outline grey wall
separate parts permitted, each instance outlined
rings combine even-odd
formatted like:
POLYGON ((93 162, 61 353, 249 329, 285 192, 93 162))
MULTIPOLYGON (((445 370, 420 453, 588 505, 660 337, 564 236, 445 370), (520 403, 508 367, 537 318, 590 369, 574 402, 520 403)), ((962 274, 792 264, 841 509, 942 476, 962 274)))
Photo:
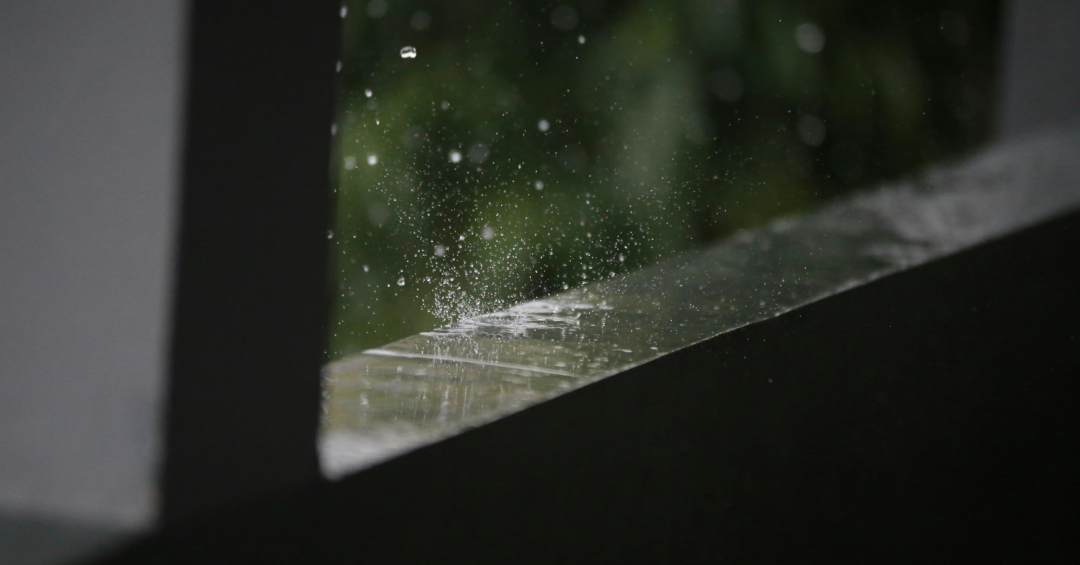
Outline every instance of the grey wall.
POLYGON ((79 519, 124 526, 144 526, 153 518, 163 384, 179 140, 184 1, 180 0, 3 0, 0 9, 0 511, 79 519))
POLYGON ((1006 45, 1002 73, 1002 100, 1000 132, 1004 137, 1017 136, 1047 127, 1080 121, 1080 0, 1007 0, 1004 15, 1006 45))

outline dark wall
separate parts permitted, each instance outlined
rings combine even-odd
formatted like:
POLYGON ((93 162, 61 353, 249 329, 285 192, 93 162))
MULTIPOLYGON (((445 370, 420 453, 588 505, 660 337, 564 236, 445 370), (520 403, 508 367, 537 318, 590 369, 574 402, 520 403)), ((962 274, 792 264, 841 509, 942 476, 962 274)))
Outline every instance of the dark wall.
POLYGON ((1080 272, 1080 215, 1075 214, 851 290, 782 316, 729 333, 293 499, 281 499, 146 542, 112 563, 134 562, 152 556, 166 562, 418 563, 468 559, 471 563, 846 562, 982 561, 1058 562, 1075 556, 1078 375, 1080 371, 1080 299, 1074 289, 1080 272))
POLYGON ((202 513, 321 479, 315 445, 321 402, 320 367, 324 354, 330 189, 329 168, 334 73, 340 23, 336 1, 191 1, 182 168, 178 269, 174 304, 164 458, 161 480, 162 520, 169 525, 197 518, 202 513))

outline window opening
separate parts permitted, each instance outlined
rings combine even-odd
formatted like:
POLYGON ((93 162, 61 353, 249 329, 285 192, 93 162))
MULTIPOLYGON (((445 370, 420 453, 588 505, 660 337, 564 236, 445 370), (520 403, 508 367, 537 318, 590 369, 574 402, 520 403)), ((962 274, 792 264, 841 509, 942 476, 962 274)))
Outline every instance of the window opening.
POLYGON ((336 215, 331 233, 334 302, 330 318, 328 359, 335 360, 467 317, 497 310, 651 264, 796 211, 805 210, 863 184, 900 175, 977 145, 988 133, 999 8, 996 2, 890 0, 872 3, 719 0, 532 2, 355 0, 341 5, 343 36, 332 169, 336 176, 336 215))

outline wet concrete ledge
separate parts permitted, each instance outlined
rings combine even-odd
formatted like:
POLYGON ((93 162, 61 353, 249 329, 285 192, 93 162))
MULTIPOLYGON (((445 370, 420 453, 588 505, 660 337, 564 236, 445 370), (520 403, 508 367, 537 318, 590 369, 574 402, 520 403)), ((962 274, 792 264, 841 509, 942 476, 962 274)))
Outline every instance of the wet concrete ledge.
MULTIPOLYGON (((769 228, 672 264, 607 284, 610 298, 624 292, 647 310, 640 293, 663 292, 668 296, 639 334, 652 355, 593 368, 537 364, 505 343, 560 335, 541 323, 537 334, 505 335, 498 323, 476 334, 494 343, 499 365, 438 360, 463 354, 439 350, 428 358, 412 355, 419 367, 454 366, 460 373, 428 373, 448 383, 510 382, 492 390, 517 390, 506 377, 575 380, 514 405, 489 401, 476 419, 442 419, 419 400, 413 413, 440 430, 381 457, 384 462, 305 490, 219 514, 187 529, 166 531, 115 554, 110 563, 160 562, 403 563, 467 560, 474 563, 629 562, 911 562, 917 560, 1066 561, 1076 554, 1075 527, 1080 349, 1080 215, 1075 210, 1080 181, 1080 153, 1075 136, 1063 135, 996 150, 908 185, 884 189, 769 228), (728 297, 751 312, 717 331, 712 314, 695 318, 701 296, 728 297), (827 259, 816 273, 828 279, 788 276, 788 268, 811 251, 827 259), (667 340, 697 320, 712 333, 666 349, 667 340), (559 369, 571 374, 518 373, 522 366, 559 369), (722 293, 694 287, 694 283, 723 280, 722 293), (758 280, 738 269, 765 264, 758 280)), ((376 355, 330 371, 330 380, 388 360, 397 365, 404 356, 376 355)), ((383 349, 424 354, 426 340, 383 349)), ((385 396, 407 399, 415 374, 385 396)), ((470 328, 442 330, 458 344, 470 328)), ((610 310, 587 308, 577 320, 610 310)), ((573 294, 552 299, 583 303, 573 294)))
POLYGON ((329 365, 324 371, 326 399, 320 445, 322 468, 327 477, 336 478, 630 369, 733 330, 781 315, 827 297, 1006 234, 1070 210, 1080 204, 1080 134, 1060 133, 989 151, 952 167, 940 168, 912 180, 847 198, 811 214, 782 219, 758 230, 744 232, 719 245, 653 267, 416 335, 329 365))

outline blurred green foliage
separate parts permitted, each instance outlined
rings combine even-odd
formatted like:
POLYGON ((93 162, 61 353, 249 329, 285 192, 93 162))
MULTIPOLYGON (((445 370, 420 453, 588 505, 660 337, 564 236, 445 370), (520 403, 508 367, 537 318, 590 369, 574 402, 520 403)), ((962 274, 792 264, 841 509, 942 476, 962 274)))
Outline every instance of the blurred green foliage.
POLYGON ((908 0, 625 0, 538 1, 478 0, 364 0, 346 2, 334 157, 336 217, 331 237, 335 302, 331 313, 328 358, 334 359, 441 325, 458 317, 485 312, 646 265, 793 211, 803 210, 860 185, 896 176, 973 147, 989 135, 999 8, 997 2, 908 0), (415 58, 401 55, 404 47, 415 48, 415 58))

